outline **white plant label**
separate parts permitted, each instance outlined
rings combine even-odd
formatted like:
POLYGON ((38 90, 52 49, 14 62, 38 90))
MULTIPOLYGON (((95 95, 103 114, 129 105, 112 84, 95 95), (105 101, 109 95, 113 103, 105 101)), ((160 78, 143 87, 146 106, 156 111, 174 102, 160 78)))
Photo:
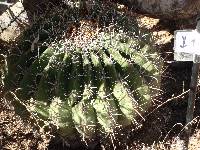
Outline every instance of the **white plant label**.
POLYGON ((199 60, 198 55, 200 58, 200 33, 199 33, 195 30, 176 30, 174 36, 175 34, 174 41, 174 51, 175 51, 174 55, 174 59, 177 61, 190 61, 199 62, 199 60))

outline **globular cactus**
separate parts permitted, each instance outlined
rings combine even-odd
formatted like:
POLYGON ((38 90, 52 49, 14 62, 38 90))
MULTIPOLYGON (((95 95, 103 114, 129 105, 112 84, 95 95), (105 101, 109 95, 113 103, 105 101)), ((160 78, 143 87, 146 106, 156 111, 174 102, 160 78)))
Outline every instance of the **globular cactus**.
MULTIPOLYGON (((44 121, 50 121, 57 125, 59 133, 63 136, 72 136, 75 132, 89 139, 94 137, 98 132, 103 134, 112 133, 116 127, 124 127, 135 122, 136 117, 142 117, 142 115, 150 106, 155 94, 160 86, 160 80, 162 69, 162 60, 159 55, 151 45, 149 38, 151 34, 142 33, 138 27, 125 23, 128 27, 118 30, 114 28, 120 25, 121 27, 123 18, 120 13, 115 16, 119 21, 119 24, 112 26, 112 32, 108 29, 102 29, 96 33, 92 38, 81 45, 81 41, 76 42, 75 38, 62 39, 51 44, 41 52, 29 51, 23 50, 17 61, 13 65, 13 59, 17 60, 11 56, 7 58, 8 65, 4 80, 4 92, 14 91, 19 100, 25 105, 31 102, 28 100, 33 99, 34 103, 31 103, 32 107, 28 111, 44 121), (30 59, 34 56, 33 60, 30 59)), ((111 12, 108 10, 108 20, 111 12)), ((17 113, 23 116, 23 111, 17 113)))

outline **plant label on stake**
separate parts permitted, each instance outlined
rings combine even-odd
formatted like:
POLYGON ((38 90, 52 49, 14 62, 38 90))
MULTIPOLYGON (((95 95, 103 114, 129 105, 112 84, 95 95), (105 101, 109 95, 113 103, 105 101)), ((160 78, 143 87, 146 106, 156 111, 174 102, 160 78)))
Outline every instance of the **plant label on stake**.
POLYGON ((192 61, 196 63, 200 62, 200 34, 196 31, 198 30, 176 30, 174 36, 175 34, 174 41, 174 60, 179 61, 192 61))
POLYGON ((186 148, 183 149, 188 149, 190 133, 191 133, 191 122, 193 119, 193 118, 195 103, 196 94, 197 90, 198 74, 199 69, 200 65, 200 21, 198 18, 197 22, 197 26, 196 30, 179 30, 175 31, 174 44, 174 59, 177 61, 193 61, 192 73, 191 78, 189 95, 188 100, 187 112, 186 117, 185 137, 185 144, 182 145, 186 148))

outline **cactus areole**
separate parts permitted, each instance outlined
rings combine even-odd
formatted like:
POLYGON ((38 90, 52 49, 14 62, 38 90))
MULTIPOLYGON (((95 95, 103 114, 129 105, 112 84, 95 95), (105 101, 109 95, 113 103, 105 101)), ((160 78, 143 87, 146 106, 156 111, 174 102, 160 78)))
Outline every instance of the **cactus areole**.
MULTIPOLYGON (((160 83, 160 77, 162 65, 162 60, 157 53, 148 42, 141 38, 148 35, 140 35, 140 32, 136 32, 135 35, 128 35, 120 30, 112 31, 108 30, 96 32, 91 40, 86 40, 86 44, 82 40, 76 41, 76 38, 66 38, 50 44, 47 48, 30 50, 23 50, 20 56, 12 56, 7 57, 7 66, 5 70, 4 85, 5 92, 12 91, 18 100, 24 104, 25 108, 27 107, 29 112, 41 120, 54 123, 58 128, 58 133, 64 136, 71 136, 75 132, 87 138, 92 138, 98 132, 107 134, 112 132, 118 127, 124 127, 135 122, 136 117, 142 117, 142 115, 151 105, 151 103, 159 89, 160 83)), ((18 114, 22 116, 24 111, 19 110, 18 114)))

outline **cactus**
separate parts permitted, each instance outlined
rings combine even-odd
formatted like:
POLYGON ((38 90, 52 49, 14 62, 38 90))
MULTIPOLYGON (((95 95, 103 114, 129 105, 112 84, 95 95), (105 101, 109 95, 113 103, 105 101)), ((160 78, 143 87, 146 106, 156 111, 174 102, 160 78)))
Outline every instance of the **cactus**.
MULTIPOLYGON (((140 38, 141 32, 135 23, 130 25, 136 27, 125 28, 124 31, 118 29, 118 25, 123 26, 123 18, 120 14, 116 14, 116 20, 120 18, 120 21, 111 32, 110 29, 103 29, 97 33, 89 40, 82 45, 73 38, 57 41, 52 44, 49 39, 45 40, 51 43, 48 48, 37 55, 31 51, 23 50, 16 64, 9 63, 7 71, 4 80, 4 92, 17 89, 16 95, 23 104, 29 103, 29 99, 34 99, 34 106, 30 111, 44 121, 52 121, 58 128, 58 132, 63 136, 70 136, 77 132, 82 136, 88 138, 92 138, 98 133, 108 134, 113 132, 115 128, 120 126, 124 127, 134 123, 136 117, 141 116, 151 106, 152 98, 156 92, 155 89, 159 88, 162 65, 162 60, 151 44, 147 42, 149 37, 145 37, 140 38), (25 65, 33 54, 35 60, 28 62, 32 65, 25 65), (13 68, 16 66, 26 66, 22 70, 13 68), (20 78, 15 77, 16 74, 21 74, 20 78), (17 78, 17 82, 14 86, 13 83, 17 78)), ((7 62, 13 62, 12 57, 7 57, 7 62)), ((65 19, 72 19, 64 14, 65 19)), ((108 16, 112 14, 109 9, 108 16)))

